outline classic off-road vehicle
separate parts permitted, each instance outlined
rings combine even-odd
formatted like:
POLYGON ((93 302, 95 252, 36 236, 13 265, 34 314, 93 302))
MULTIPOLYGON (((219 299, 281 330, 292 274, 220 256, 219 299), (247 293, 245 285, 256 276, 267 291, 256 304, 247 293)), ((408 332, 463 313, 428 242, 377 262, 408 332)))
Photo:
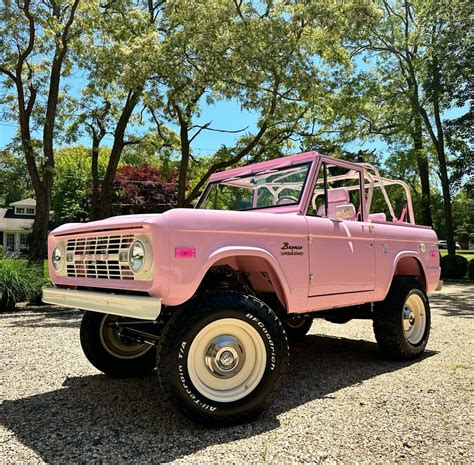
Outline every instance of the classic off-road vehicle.
POLYGON ((341 324, 354 318, 371 319, 380 349, 389 356, 404 359, 416 357, 424 351, 430 333, 430 312, 427 293, 438 288, 440 275, 438 241, 433 229, 415 224, 409 189, 405 182, 383 178, 373 165, 348 162, 308 152, 213 174, 195 209, 174 209, 161 214, 123 216, 85 224, 68 224, 55 229, 49 236, 50 275, 55 287, 43 289, 44 302, 85 309, 79 337, 86 357, 98 370, 117 377, 142 376, 157 369, 163 392, 182 411, 194 419, 209 424, 228 424, 250 420, 270 405, 283 383, 289 359, 288 340, 304 337, 315 317, 341 324), (404 208, 396 215, 388 193, 393 187, 404 192, 404 208))

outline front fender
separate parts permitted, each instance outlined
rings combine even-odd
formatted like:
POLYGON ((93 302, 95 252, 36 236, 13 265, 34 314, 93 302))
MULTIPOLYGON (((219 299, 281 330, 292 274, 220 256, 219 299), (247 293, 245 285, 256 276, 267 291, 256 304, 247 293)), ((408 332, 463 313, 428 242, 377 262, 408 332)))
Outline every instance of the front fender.
POLYGON ((285 274, 276 258, 268 251, 259 247, 239 246, 226 246, 214 250, 209 256, 191 283, 180 283, 175 286, 179 288, 179 296, 170 295, 164 303, 167 305, 178 305, 183 303, 190 299, 195 293, 209 269, 217 263, 227 258, 236 257, 253 257, 262 258, 265 262, 269 274, 275 286, 277 294, 283 305, 287 306, 287 301, 290 291, 285 274))

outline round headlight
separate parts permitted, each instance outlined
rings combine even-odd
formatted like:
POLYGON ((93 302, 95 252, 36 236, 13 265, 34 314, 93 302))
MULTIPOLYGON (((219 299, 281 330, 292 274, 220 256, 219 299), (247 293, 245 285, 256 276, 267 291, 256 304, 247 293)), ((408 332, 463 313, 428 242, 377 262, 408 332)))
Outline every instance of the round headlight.
POLYGON ((142 268, 145 262, 145 255, 146 253, 144 244, 140 241, 136 240, 138 241, 133 242, 130 251, 130 256, 129 260, 130 266, 133 272, 138 273, 142 268))
POLYGON ((56 247, 53 249, 52 256, 52 263, 55 270, 59 270, 62 264, 63 255, 62 251, 60 247, 56 247))

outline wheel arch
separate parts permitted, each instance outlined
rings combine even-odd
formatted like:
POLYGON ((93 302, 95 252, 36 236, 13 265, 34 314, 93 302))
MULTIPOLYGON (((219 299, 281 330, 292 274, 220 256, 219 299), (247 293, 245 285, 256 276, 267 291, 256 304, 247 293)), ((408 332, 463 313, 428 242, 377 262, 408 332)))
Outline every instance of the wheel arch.
POLYGON ((278 262, 272 254, 264 249, 256 247, 223 247, 213 252, 209 257, 197 284, 196 289, 212 267, 227 265, 237 271, 244 271, 252 273, 267 273, 269 282, 283 307, 288 310, 288 300, 290 292, 285 275, 278 262))
POLYGON ((425 291, 427 291, 427 281, 425 268, 419 256, 412 252, 400 252, 397 256, 394 262, 390 281, 386 287, 386 295, 388 292, 394 277, 399 276, 412 276, 417 278, 425 291))

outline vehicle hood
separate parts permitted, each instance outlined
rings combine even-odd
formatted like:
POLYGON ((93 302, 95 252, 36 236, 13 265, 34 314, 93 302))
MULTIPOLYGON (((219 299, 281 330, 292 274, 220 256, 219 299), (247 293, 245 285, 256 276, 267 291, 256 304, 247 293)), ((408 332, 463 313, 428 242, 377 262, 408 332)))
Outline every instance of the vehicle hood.
POLYGON ((213 230, 218 224, 232 224, 235 226, 239 224, 245 224, 250 225, 254 223, 256 218, 265 219, 266 224, 276 224, 280 222, 284 223, 288 220, 289 214, 293 217, 296 213, 274 214, 278 212, 262 212, 258 210, 246 211, 230 211, 199 209, 184 209, 176 208, 168 211, 162 214, 144 214, 117 216, 97 221, 85 223, 70 223, 60 226, 52 231, 51 234, 56 236, 77 233, 106 231, 108 230, 132 228, 147 225, 152 226, 156 226, 164 222, 173 229, 193 229, 197 227, 213 230))
POLYGON ((84 223, 70 223, 62 225, 55 229, 50 233, 53 235, 64 235, 74 233, 101 231, 105 231, 113 229, 126 229, 144 225, 145 224, 154 224, 159 222, 162 218, 163 214, 139 214, 135 215, 126 215, 107 218, 102 220, 84 223))

